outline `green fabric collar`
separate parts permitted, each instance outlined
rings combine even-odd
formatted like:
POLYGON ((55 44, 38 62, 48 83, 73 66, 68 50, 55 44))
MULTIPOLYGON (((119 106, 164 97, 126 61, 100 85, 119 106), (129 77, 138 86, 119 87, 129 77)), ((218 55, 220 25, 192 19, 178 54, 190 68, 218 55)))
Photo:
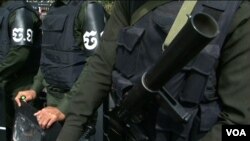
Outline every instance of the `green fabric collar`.
POLYGON ((150 0, 148 1, 138 8, 132 15, 132 16, 131 20, 130 25, 133 25, 138 21, 149 12, 155 8, 161 5, 171 1, 172 0, 158 1, 160 0, 155 1, 157 0, 153 1, 150 0))

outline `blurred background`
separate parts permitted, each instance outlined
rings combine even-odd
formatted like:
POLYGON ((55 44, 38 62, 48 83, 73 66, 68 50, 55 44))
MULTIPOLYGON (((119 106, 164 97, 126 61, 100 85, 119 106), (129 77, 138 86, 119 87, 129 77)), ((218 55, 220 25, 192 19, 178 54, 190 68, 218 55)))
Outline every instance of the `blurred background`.
MULTIPOLYGON (((31 4, 34 9, 39 13, 41 19, 43 19, 43 18, 46 14, 49 9, 49 8, 51 5, 55 0, 26 0, 27 2, 31 4)), ((110 15, 111 11, 111 10, 115 0, 94 0, 92 1, 96 1, 100 2, 105 8, 106 10, 110 15)))

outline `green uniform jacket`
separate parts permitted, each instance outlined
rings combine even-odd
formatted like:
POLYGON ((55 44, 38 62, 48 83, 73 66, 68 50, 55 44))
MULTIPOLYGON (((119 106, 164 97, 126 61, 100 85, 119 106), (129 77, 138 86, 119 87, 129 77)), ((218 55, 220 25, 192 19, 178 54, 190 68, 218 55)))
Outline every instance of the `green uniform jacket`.
MULTIPOLYGON (((58 141, 77 141, 83 132, 83 126, 91 115, 99 106, 110 91, 111 85, 111 75, 116 55, 116 42, 118 33, 120 29, 126 26, 129 26, 131 21, 130 17, 134 17, 131 14, 129 1, 117 1, 111 16, 105 28, 100 48, 98 48, 96 53, 88 60, 87 64, 78 80, 71 90, 72 95, 75 95, 70 104, 70 110, 66 119, 66 121, 57 140, 58 141)), ((231 31, 227 41, 228 41, 223 48, 221 56, 218 80, 219 82, 218 87, 218 91, 223 103, 223 111, 221 115, 223 121, 228 124, 250 124, 250 105, 249 101, 250 97, 250 87, 248 86, 250 79, 250 64, 248 60, 250 59, 250 22, 248 12, 249 7, 250 9, 250 1, 245 1, 235 15, 231 31)), ((218 131, 215 136, 220 135, 218 131)), ((220 126, 223 122, 222 122, 217 124, 220 126)), ((216 137, 214 140, 210 138, 210 140, 216 141, 216 137)), ((214 128, 211 133, 215 130, 214 128)))

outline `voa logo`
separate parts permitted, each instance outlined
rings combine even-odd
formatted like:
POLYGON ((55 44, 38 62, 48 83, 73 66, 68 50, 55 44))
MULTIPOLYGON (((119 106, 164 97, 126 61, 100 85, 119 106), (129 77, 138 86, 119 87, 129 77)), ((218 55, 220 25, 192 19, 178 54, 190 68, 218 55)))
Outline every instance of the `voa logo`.
POLYGON ((230 135, 235 136, 246 136, 246 133, 244 129, 226 129, 227 136, 232 136, 230 135))

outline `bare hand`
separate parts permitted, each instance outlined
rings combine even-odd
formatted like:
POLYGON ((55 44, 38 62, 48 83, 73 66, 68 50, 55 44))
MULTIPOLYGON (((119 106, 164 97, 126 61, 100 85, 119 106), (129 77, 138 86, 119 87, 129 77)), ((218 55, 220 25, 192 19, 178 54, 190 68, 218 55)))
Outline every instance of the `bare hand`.
POLYGON ((27 90, 23 91, 19 91, 16 97, 15 96, 15 100, 18 106, 20 107, 21 105, 21 101, 20 100, 22 96, 26 96, 25 97, 26 102, 33 100, 36 98, 36 92, 33 90, 27 90))
POLYGON ((50 127, 53 123, 57 121, 61 121, 65 119, 65 116, 58 108, 49 106, 47 107, 46 107, 39 111, 34 114, 36 117, 39 124, 41 128, 45 129, 46 128, 50 128, 50 127))

